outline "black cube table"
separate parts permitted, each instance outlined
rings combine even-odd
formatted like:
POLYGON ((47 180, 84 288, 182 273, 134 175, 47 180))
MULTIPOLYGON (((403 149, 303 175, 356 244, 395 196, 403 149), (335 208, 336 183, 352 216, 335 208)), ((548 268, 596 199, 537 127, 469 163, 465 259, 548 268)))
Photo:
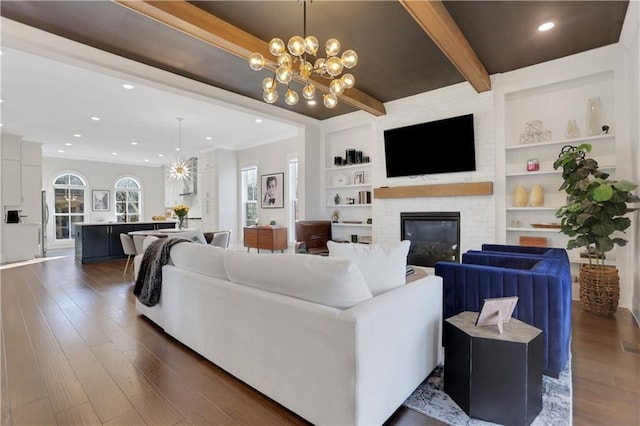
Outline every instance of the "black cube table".
POLYGON ((500 334, 496 325, 475 327, 478 312, 464 312, 445 320, 444 339, 445 356, 444 369, 444 391, 471 417, 505 425, 529 425, 535 419, 542 409, 543 336, 541 330, 513 318, 504 325, 504 332, 500 334))

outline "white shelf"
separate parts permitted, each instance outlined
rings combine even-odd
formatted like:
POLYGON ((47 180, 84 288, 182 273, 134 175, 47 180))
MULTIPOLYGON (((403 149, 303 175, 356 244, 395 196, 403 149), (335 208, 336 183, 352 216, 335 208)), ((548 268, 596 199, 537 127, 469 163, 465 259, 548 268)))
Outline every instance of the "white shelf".
POLYGON ((506 210, 509 211, 551 211, 555 212, 560 206, 556 207, 553 206, 549 207, 507 207, 506 210))
POLYGON ((601 135, 582 137, 570 139, 558 140, 546 142, 523 144, 508 146, 505 148, 508 152, 510 150, 535 149, 546 146, 572 145, 575 146, 585 143, 600 141, 615 138, 615 134, 605 134, 601 135))
POLYGON ((559 228, 538 228, 523 226, 519 227, 507 227, 507 231, 510 232, 526 232, 547 233, 560 233, 561 229, 559 228))
POLYGON ((328 205, 327 208, 339 208, 362 207, 371 207, 371 206, 370 202, 369 204, 338 204, 328 205))
POLYGON ((371 166, 371 162, 367 163, 362 163, 347 165, 342 166, 330 167, 326 168, 326 171, 334 171, 351 170, 365 167, 369 167, 371 166))
POLYGON ((359 224, 353 223, 332 223, 332 226, 339 227, 362 227, 369 228, 373 225, 370 224, 364 223, 359 224))
POLYGON ((351 184, 335 186, 327 186, 326 189, 336 189, 341 190, 339 189, 359 188, 372 188, 372 184, 368 184, 364 183, 366 184, 351 184))
MULTIPOLYGON (((534 171, 526 172, 528 171, 513 173, 507 173, 506 176, 509 177, 516 177, 525 176, 532 177, 530 176, 552 175, 552 174, 561 175, 563 170, 559 169, 557 170, 550 170, 534 171)), ((601 170, 615 170, 615 165, 600 165, 597 167, 601 170)))

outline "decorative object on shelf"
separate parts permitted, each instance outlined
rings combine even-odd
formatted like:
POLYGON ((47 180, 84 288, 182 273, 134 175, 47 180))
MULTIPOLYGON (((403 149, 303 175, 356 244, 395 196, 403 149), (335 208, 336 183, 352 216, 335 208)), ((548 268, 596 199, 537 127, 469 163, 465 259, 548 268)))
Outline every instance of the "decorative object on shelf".
POLYGON ((571 119, 570 121, 569 119, 567 126, 565 136, 567 139, 571 139, 580 137, 580 132, 577 123, 575 119, 571 119))
POLYGON ((355 204, 355 199, 353 198, 347 198, 346 201, 347 199, 347 204, 355 204))
POLYGON ((346 164, 350 165, 356 163, 356 150, 351 148, 347 149, 345 151, 346 164))
POLYGON ((176 205, 173 209, 174 214, 177 216, 178 220, 178 228, 182 230, 187 228, 186 227, 186 218, 189 211, 189 207, 185 205, 181 204, 180 205, 176 205))
POLYGON ((339 156, 335 156, 334 159, 334 165, 339 166, 343 164, 343 158, 339 156))
POLYGON ((586 127, 586 131, 587 135, 592 136, 601 134, 602 130, 603 121, 603 117, 604 113, 601 101, 599 97, 589 98, 587 105, 586 127))
POLYGON ((370 157, 368 156, 363 156, 362 161, 364 163, 369 163, 370 161, 370 157))
POLYGON ((544 194, 542 186, 537 184, 532 187, 529 197, 529 202, 530 206, 535 207, 542 207, 544 204, 544 194))
POLYGON ((527 194, 526 190, 523 186, 519 185, 515 188, 513 195, 513 203, 515 207, 523 207, 527 206, 528 197, 527 194))
POLYGON ((602 133, 604 134, 608 134, 610 129, 610 126, 606 125, 603 125, 602 128, 602 133))
POLYGON ((368 224, 372 224, 372 218, 368 218, 366 222, 368 224))
POLYGON ((176 184, 181 185, 181 189, 184 191, 184 195, 189 194, 193 191, 194 185, 193 185, 196 174, 196 167, 197 157, 187 157, 182 153, 181 130, 181 125, 183 118, 179 117, 177 118, 178 124, 178 146, 176 149, 176 156, 170 159, 170 162, 168 170, 168 180, 172 181, 176 184))
POLYGON ((340 175, 335 175, 332 179, 332 184, 335 186, 341 186, 346 185, 348 184, 348 180, 347 176, 339 174, 340 175))
POLYGON ((589 257, 589 263, 581 266, 580 273, 580 298, 583 308, 587 311, 601 315, 610 315, 616 312, 619 298, 619 282, 618 271, 615 266, 604 266, 604 254, 613 249, 615 245, 625 246, 627 241, 620 237, 611 235, 625 231, 631 224, 630 218, 624 215, 638 209, 628 207, 628 203, 640 203, 640 198, 632 193, 638 185, 625 180, 610 180, 608 174, 599 170, 597 161, 585 155, 591 151, 591 144, 582 144, 577 147, 569 145, 564 146, 554 164, 554 169, 562 168, 563 183, 558 190, 565 190, 568 195, 566 205, 559 208, 555 215, 561 219, 561 231, 570 237, 567 243, 567 250, 585 246, 589 252, 597 253, 595 257, 589 257))
POLYGON ((537 159, 530 159, 528 160, 527 161, 527 171, 539 171, 540 167, 539 162, 537 159))
POLYGON ((331 217, 333 223, 339 223, 340 213, 340 211, 338 210, 334 210, 331 217))
POLYGON ((538 120, 526 122, 525 128, 525 132, 521 134, 520 139, 520 143, 523 144, 535 143, 551 141, 552 137, 551 131, 543 130, 543 126, 541 121, 538 120))
MULTIPOLYGON (((350 69, 357 65, 358 59, 356 52, 352 50, 345 50, 340 57, 341 43, 336 39, 328 39, 325 46, 326 59, 321 57, 311 62, 308 56, 316 58, 319 45, 317 37, 306 35, 306 1, 302 1, 303 5, 303 37, 297 35, 290 38, 287 45, 279 38, 273 38, 269 43, 269 52, 277 58, 277 64, 270 63, 270 68, 275 70, 275 77, 267 77, 262 81, 263 95, 265 102, 272 104, 278 100, 277 83, 286 84, 285 101, 288 105, 296 105, 300 96, 288 85, 294 78, 298 81, 303 82, 302 96, 307 100, 311 100, 315 97, 316 89, 310 77, 315 76, 329 80, 329 93, 323 95, 323 104, 329 109, 334 108, 338 102, 338 98, 345 90, 354 87, 355 79, 352 74, 346 73, 340 76, 345 68, 350 69)), ((257 72, 261 70, 268 64, 261 53, 255 52, 248 56, 249 67, 257 72)))
POLYGON ((513 219, 510 224, 512 228, 513 227, 519 227, 521 226, 521 222, 519 220, 515 219, 513 219))
POLYGON ((351 242, 353 243, 357 243, 358 241, 358 235, 356 234, 351 234, 351 242))
POLYGON ((354 174, 354 184, 364 184, 364 171, 356 171, 354 174))
POLYGON ((341 198, 339 194, 337 192, 334 198, 334 203, 337 205, 339 205, 341 200, 341 198))

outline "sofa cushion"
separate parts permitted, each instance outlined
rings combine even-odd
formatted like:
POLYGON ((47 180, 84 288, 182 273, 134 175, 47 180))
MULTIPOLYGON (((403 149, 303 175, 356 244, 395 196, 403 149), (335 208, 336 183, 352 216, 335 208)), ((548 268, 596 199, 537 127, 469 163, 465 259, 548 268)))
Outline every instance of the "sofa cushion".
POLYGON ((204 244, 177 244, 171 248, 170 257, 171 261, 176 267, 202 274, 226 280, 228 279, 224 264, 224 254, 225 250, 219 247, 204 244))
POLYGON ((290 254, 263 254, 249 253, 226 250, 224 254, 224 262, 226 271, 230 281, 237 283, 294 297, 312 302, 343 309, 356 305, 372 297, 362 274, 353 261, 346 259, 290 254))
POLYGON ((374 296, 405 284, 407 257, 411 242, 407 240, 394 243, 358 244, 348 243, 338 243, 331 241, 327 242, 330 257, 335 257, 352 259, 363 273, 366 282, 371 292, 374 296))

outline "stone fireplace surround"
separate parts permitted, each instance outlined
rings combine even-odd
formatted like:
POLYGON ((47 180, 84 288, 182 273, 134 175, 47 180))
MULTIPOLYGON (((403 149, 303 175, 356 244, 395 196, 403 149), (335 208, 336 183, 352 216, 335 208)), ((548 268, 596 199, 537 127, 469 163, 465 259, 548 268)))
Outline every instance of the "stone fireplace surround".
POLYGON ((408 264, 429 267, 433 267, 437 261, 447 261, 460 262, 460 212, 400 212, 401 240, 411 241, 408 257, 408 264))

